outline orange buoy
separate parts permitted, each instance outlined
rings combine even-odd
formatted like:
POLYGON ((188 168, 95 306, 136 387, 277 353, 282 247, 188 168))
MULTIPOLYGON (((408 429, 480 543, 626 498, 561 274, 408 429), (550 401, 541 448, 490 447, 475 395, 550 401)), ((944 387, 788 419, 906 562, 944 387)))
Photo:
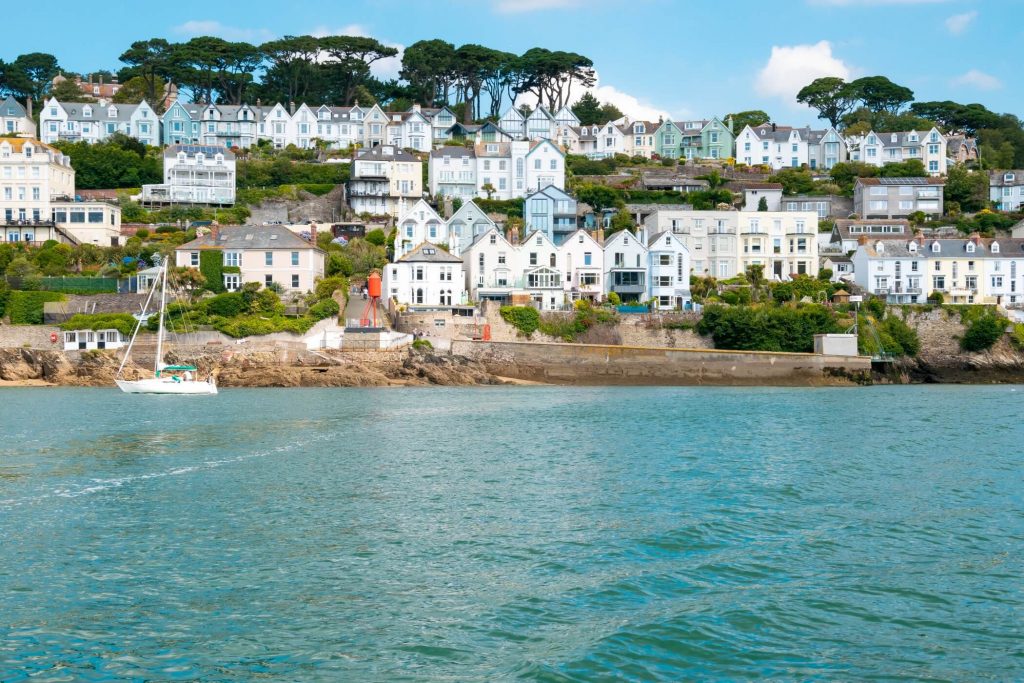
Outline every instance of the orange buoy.
POLYGON ((51 332, 50 337, 51 344, 52 343, 57 343, 58 339, 58 336, 56 332, 51 332))

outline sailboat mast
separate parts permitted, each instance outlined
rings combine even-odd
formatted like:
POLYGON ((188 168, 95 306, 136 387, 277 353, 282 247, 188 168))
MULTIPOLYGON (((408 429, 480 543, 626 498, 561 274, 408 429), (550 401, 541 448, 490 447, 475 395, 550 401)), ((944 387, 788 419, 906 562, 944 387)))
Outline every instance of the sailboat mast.
POLYGON ((156 376, 160 376, 162 361, 162 345, 164 334, 164 315, 166 299, 167 267, 167 261, 165 261, 162 276, 161 298, 160 302, 159 319, 159 327, 158 331, 157 348, 154 371, 156 376))

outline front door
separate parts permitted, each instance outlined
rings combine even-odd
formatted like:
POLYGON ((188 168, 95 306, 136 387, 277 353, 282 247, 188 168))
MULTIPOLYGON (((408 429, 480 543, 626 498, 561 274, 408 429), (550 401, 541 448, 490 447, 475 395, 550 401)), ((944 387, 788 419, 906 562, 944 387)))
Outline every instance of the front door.
POLYGON ((782 280, 782 273, 783 263, 777 260, 773 262, 773 273, 776 279, 782 280))

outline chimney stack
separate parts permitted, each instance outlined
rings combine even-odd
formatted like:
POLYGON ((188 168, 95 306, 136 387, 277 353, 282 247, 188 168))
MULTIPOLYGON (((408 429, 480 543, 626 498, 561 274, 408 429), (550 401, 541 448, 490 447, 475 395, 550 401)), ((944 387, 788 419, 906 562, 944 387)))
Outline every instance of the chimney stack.
POLYGON ((858 238, 858 244, 861 245, 866 245, 868 242, 868 236, 866 235, 860 235, 858 238))
POLYGON ((31 95, 28 95, 26 101, 26 107, 27 117, 32 120, 33 117, 33 100, 31 95))
POLYGON ((219 224, 215 221, 211 223, 210 230, 210 236, 215 244, 219 238, 219 224))
POLYGON ((771 127, 772 127, 772 131, 773 133, 776 132, 777 126, 775 122, 772 122, 771 127))
POLYGON ((294 101, 290 101, 289 104, 289 113, 294 116, 295 110, 295 105, 294 101))
POLYGON ((603 227, 599 227, 596 231, 595 239, 599 244, 603 245, 605 237, 605 233, 603 227))

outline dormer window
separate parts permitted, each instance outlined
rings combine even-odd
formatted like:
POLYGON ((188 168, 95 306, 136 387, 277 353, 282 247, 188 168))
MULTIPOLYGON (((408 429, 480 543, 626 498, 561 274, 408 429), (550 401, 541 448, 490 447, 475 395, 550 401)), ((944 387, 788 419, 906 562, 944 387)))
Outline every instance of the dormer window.
MULTIPOLYGON (((90 117, 92 116, 92 111, 91 106, 87 105, 83 107, 82 114, 83 116, 90 117)), ((55 112, 54 110, 54 114, 55 116, 55 112)))
POLYGON ((966 251, 969 253, 974 253, 975 251, 975 244, 972 242, 968 242, 966 246, 966 251))
POLYGON ((114 107, 110 107, 108 110, 108 118, 116 118, 117 114, 117 109, 114 107))
POLYGON ((931 251, 934 253, 939 253, 941 249, 940 245, 937 241, 932 243, 931 247, 931 251))
POLYGON ((998 243, 994 242, 993 242, 990 247, 991 251, 992 254, 1000 253, 1000 247, 998 243))
POLYGON ((908 252, 916 254, 917 250, 917 242, 915 241, 911 241, 908 245, 908 252))
POLYGON ((1011 173, 1007 173, 1005 174, 1004 175, 1004 182, 1013 182, 1015 179, 1015 174, 1011 173))

